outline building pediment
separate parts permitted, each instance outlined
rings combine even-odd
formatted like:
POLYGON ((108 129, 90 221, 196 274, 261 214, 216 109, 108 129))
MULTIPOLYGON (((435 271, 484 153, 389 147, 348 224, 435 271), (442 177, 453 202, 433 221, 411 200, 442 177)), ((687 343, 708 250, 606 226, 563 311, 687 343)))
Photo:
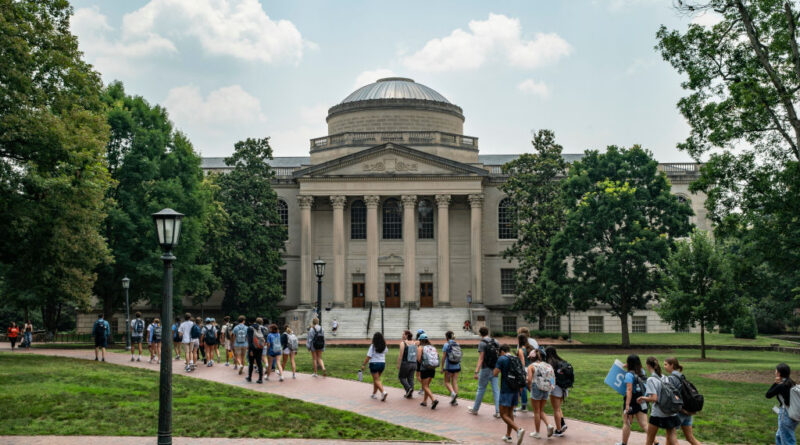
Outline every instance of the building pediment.
POLYGON ((386 143, 316 165, 295 171, 292 176, 298 179, 307 178, 338 177, 423 176, 469 176, 480 177, 489 175, 488 170, 448 159, 401 145, 392 143, 386 143))

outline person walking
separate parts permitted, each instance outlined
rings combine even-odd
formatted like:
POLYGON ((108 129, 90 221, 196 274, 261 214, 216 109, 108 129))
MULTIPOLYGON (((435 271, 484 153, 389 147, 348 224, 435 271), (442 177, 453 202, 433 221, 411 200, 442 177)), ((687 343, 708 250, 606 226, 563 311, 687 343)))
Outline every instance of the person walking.
POLYGON ((771 398, 776 397, 779 403, 778 414, 778 428, 776 432, 775 439, 776 445, 796 445, 796 440, 795 431, 799 423, 788 416, 788 411, 791 405, 791 389, 795 386, 795 382, 790 377, 790 367, 784 363, 780 363, 775 370, 775 378, 773 383, 766 394, 766 398, 771 398))
POLYGON ((649 402, 653 404, 651 410, 647 430, 646 445, 652 445, 655 441, 658 430, 662 428, 665 430, 666 441, 667 445, 677 445, 677 437, 676 428, 681 424, 676 414, 668 414, 662 411, 658 404, 663 382, 663 374, 657 358, 651 356, 647 358, 646 363, 647 368, 651 375, 647 380, 645 384, 645 396, 639 397, 638 402, 649 402))
POLYGON ((108 339, 110 332, 110 326, 107 321, 104 320, 103 314, 99 314, 98 318, 93 327, 93 333, 95 340, 95 361, 98 361, 99 351, 102 350, 102 360, 104 363, 108 339))
POLYGON ((450 406, 458 406, 457 398, 458 396, 458 379, 461 369, 461 365, 462 353, 460 345, 456 342, 452 330, 445 333, 446 340, 442 350, 442 370, 444 377, 444 382, 445 386, 450 392, 450 406))
POLYGON ((215 318, 211 318, 211 324, 215 330, 216 338, 216 344, 213 350, 215 359, 217 364, 221 362, 220 349, 221 344, 222 346, 221 326, 217 323, 215 318))
POLYGON ((479 329, 479 333, 482 338, 478 345, 479 356, 474 375, 474 378, 478 380, 478 386, 473 407, 467 409, 470 414, 477 415, 481 405, 487 386, 491 384, 495 408, 494 418, 501 418, 499 401, 500 389, 498 379, 494 372, 497 360, 499 357, 499 346, 497 342, 489 336, 489 332, 487 327, 483 326, 479 329))
MULTIPOLYGON (((693 445, 700 445, 700 442, 696 440, 693 434, 693 416, 684 410, 677 414, 681 423, 680 426, 686 440, 688 442, 693 445)), ((675 357, 665 359, 664 364, 664 371, 669 375, 674 375, 677 379, 682 380, 683 374, 683 368, 675 357)))
POLYGON ((645 383, 646 375, 639 356, 635 354, 631 354, 627 357, 625 366, 626 372, 623 382, 626 386, 626 394, 623 398, 623 415, 622 442, 619 442, 615 445, 626 445, 631 434, 632 422, 635 418, 643 431, 647 431, 647 419, 648 407, 646 403, 639 402, 638 399, 644 395, 646 390, 645 383))
POLYGON ((322 353, 324 352, 325 344, 324 330, 319 323, 319 319, 315 317, 312 321, 312 325, 308 332, 307 347, 312 354, 313 370, 312 377, 317 377, 319 369, 322 369, 323 376, 328 376, 322 358, 322 353))
POLYGON ((555 347, 549 346, 545 349, 547 361, 553 368, 555 372, 555 384, 550 394, 550 400, 553 411, 554 423, 556 427, 553 436, 558 437, 563 437, 567 427, 564 418, 562 408, 563 403, 568 395, 568 391, 574 380, 574 374, 571 365, 559 356, 555 347))
POLYGON ((135 319, 130 321, 131 350, 131 360, 133 363, 135 351, 138 345, 138 361, 141 361, 142 349, 142 344, 144 340, 145 322, 141 317, 141 312, 135 312, 135 319))
MULTIPOLYGON (((156 356, 155 351, 154 353, 153 346, 154 346, 152 342, 154 325, 155 321, 154 321, 149 324, 145 330, 145 334, 143 340, 147 342, 149 354, 150 354, 149 363, 151 363, 155 360, 156 356)), ((132 355, 132 362, 133 360, 133 353, 132 355)))
POLYGON ((424 395, 423 400, 419 406, 427 407, 427 400, 431 399, 431 409, 434 410, 438 404, 438 400, 434 396, 430 389, 430 384, 435 375, 436 369, 439 365, 439 356, 437 350, 430 342, 426 334, 422 333, 419 337, 419 343, 421 347, 421 352, 418 356, 418 363, 420 363, 420 377, 421 385, 424 395))
POLYGON ((335 336, 337 335, 338 328, 339 324, 337 319, 335 317, 332 322, 332 327, 331 325, 332 331, 332 335, 335 336))
POLYGON ((222 340, 225 350, 225 358, 226 356, 225 366, 228 367, 230 362, 233 357, 233 351, 232 330, 233 326, 230 321, 231 317, 226 315, 223 319, 223 323, 220 334, 221 342, 222 340))
POLYGON ((528 346, 529 353, 540 348, 538 343, 533 336, 531 336, 529 329, 526 327, 520 327, 517 331, 517 335, 523 334, 527 336, 528 340, 529 348, 528 346))
POLYGON ((234 354, 234 371, 238 366, 239 375, 243 374, 245 356, 247 353, 249 347, 248 338, 248 328, 245 324, 246 318, 244 315, 240 315, 237 320, 238 324, 232 330, 234 354))
POLYGON ((10 325, 7 329, 7 337, 11 345, 11 349, 13 353, 13 351, 19 337, 19 328, 13 320, 10 325))
POLYGON ((24 341, 24 345, 26 350, 30 350, 32 342, 32 338, 33 328, 31 321, 27 320, 23 327, 24 341))
POLYGON ((531 401, 534 412, 534 427, 535 431, 531 433, 531 437, 538 439, 543 438, 540 434, 540 425, 542 421, 545 424, 547 437, 551 437, 555 430, 554 426, 549 423, 544 410, 546 404, 550 393, 555 385, 555 374, 552 366, 546 360, 545 352, 540 348, 532 352, 531 363, 527 369, 527 380, 531 393, 531 401))
POLYGON ((291 363, 292 379, 296 379, 296 364, 295 357, 298 350, 298 339, 290 327, 286 326, 285 331, 281 336, 281 343, 283 347, 282 361, 281 365, 283 370, 286 370, 286 364, 289 359, 291 363))
POLYGON ((281 342, 281 336, 277 325, 272 323, 269 327, 269 333, 267 337, 267 349, 268 363, 266 375, 266 379, 269 380, 269 377, 274 366, 279 377, 279 381, 283 382, 283 368, 281 364, 281 357, 283 349, 281 342))
POLYGON ((201 332, 200 342, 203 346, 205 353, 205 360, 207 367, 212 367, 214 363, 214 352, 217 348, 217 331, 215 326, 214 326, 211 318, 206 318, 204 327, 201 332))
MULTIPOLYGON (((156 363, 160 363, 161 349, 161 345, 162 327, 160 323, 160 319, 155 318, 150 326, 150 330, 148 339, 148 343, 150 347, 151 352, 153 355, 156 363)), ((151 362, 153 361, 151 357, 151 362)))
POLYGON ((178 331, 181 340, 181 344, 184 351, 185 365, 185 371, 190 372, 195 369, 194 343, 192 333, 196 327, 191 314, 187 312, 184 315, 184 320, 180 325, 178 331))
MULTIPOLYGON (((528 336, 525 334, 519 334, 517 338, 517 349, 516 356, 519 358, 526 370, 531 363, 531 361, 528 355, 531 350, 528 341, 528 336)), ((528 388, 526 387, 520 389, 520 398, 519 396, 520 405, 519 410, 522 412, 526 412, 528 403, 528 388)))
MULTIPOLYGON (((419 339, 422 334, 425 334, 425 331, 422 329, 418 329, 416 333, 416 344, 418 345, 418 349, 421 351, 419 339)), ((416 375, 416 380, 421 382, 421 370, 419 361, 417 361, 416 366, 416 370, 415 377, 416 375)), ((423 395, 424 391, 421 387, 418 392, 419 395, 423 395)))
POLYGON ((413 398, 414 387, 415 383, 415 374, 417 367, 418 343, 412 340, 413 336, 410 330, 404 330, 401 336, 402 340, 399 346, 398 360, 397 364, 398 372, 398 378, 405 391, 404 398, 413 398))
POLYGON ((256 383, 263 384, 263 376, 264 372, 262 356, 264 347, 266 346, 266 338, 268 334, 263 326, 263 319, 259 317, 247 330, 248 348, 248 375, 245 380, 252 383, 252 377, 254 365, 258 367, 258 373, 259 377, 256 383))
POLYGON ((503 344, 499 349, 499 356, 496 362, 495 367, 492 371, 495 379, 502 374, 499 397, 500 414, 502 419, 506 424, 506 432, 502 439, 505 442, 512 442, 511 432, 516 431, 516 445, 521 444, 524 438, 525 430, 517 425, 514 420, 514 408, 518 405, 519 392, 517 389, 513 389, 507 384, 512 365, 512 360, 516 359, 510 352, 510 346, 503 344))
POLYGON ((195 358, 195 362, 199 364, 199 357, 202 357, 203 363, 207 365, 208 361, 206 354, 205 346, 203 340, 203 331, 207 322, 208 324, 209 322, 207 317, 205 322, 201 317, 196 317, 195 323, 197 328, 198 336, 194 338, 194 330, 193 333, 193 344, 196 339, 197 343, 197 348, 194 352, 195 358))
POLYGON ((173 337, 173 342, 175 353, 175 360, 180 360, 181 358, 180 354, 182 349, 181 344, 181 338, 179 330, 181 323, 180 318, 176 317, 174 322, 172 325, 171 329, 173 337))
POLYGON ((369 370, 373 380, 373 390, 371 398, 378 399, 378 392, 380 392, 380 401, 385 401, 388 395, 381 381, 381 376, 385 368, 385 357, 388 348, 382 333, 376 332, 373 336, 371 344, 369 348, 365 359, 360 368, 362 372, 367 364, 369 364, 369 370))

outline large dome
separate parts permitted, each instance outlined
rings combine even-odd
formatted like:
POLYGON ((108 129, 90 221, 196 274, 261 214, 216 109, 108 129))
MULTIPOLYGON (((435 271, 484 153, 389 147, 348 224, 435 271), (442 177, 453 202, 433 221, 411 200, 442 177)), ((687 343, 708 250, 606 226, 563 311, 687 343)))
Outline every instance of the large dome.
POLYGON ((358 89, 345 98, 341 104, 369 100, 394 99, 401 99, 424 100, 445 103, 450 103, 444 96, 431 88, 415 82, 411 79, 399 77, 390 77, 377 80, 376 82, 362 87, 358 89))

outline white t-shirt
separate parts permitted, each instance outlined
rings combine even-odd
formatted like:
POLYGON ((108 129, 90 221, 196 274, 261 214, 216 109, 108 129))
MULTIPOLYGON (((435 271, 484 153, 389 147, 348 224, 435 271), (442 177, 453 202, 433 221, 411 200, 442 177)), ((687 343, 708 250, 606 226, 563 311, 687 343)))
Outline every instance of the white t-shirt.
POLYGON ((388 347, 381 353, 376 352, 373 345, 370 345, 367 355, 370 357, 369 363, 385 363, 385 357, 388 347))
POLYGON ((334 320, 332 323, 332 328, 336 329, 338 326, 338 321, 334 320))
POLYGON ((181 339, 182 343, 187 344, 191 343, 191 330, 194 325, 194 321, 188 320, 181 323, 178 330, 181 334, 181 339))
POLYGON ((144 334, 144 322, 142 319, 136 318, 138 319, 131 320, 131 336, 134 337, 142 337, 144 334), (136 329, 137 325, 140 321, 142 323, 143 331, 142 333, 137 333, 136 329))

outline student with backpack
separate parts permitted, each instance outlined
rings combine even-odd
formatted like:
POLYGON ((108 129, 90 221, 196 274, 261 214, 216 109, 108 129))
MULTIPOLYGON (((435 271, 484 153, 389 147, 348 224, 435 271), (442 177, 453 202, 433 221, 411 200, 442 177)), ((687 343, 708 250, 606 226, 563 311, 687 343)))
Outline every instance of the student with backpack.
POLYGON ((647 431, 646 445, 653 445, 659 429, 664 428, 667 445, 678 445, 676 429, 680 424, 677 414, 682 406, 678 390, 673 378, 663 375, 657 358, 651 356, 647 358, 646 363, 647 368, 651 375, 645 383, 645 395, 637 399, 638 403, 647 402, 652 403, 650 416, 647 431))
POLYGON ((554 421, 556 428, 553 435, 556 437, 563 437, 567 427, 563 417, 562 406, 563 402, 568 395, 568 390, 574 385, 574 371, 571 364, 561 358, 554 347, 548 346, 545 350, 547 361, 553 368, 555 373, 555 385, 550 394, 550 401, 553 408, 554 417, 554 421))
POLYGON ((457 406, 458 388, 458 377, 461 370, 462 351, 460 346, 454 339, 454 333, 450 331, 445 332, 446 342, 443 347, 442 352, 443 359, 442 362, 442 370, 444 377, 444 385, 450 392, 450 406, 457 406))
MULTIPOLYGON (((525 369, 532 363, 529 357, 529 350, 528 335, 524 334, 518 334, 517 341, 517 350, 516 355, 524 365, 525 369)), ((521 412, 526 412, 528 403, 528 391, 527 387, 523 387, 520 391, 520 402, 519 406, 521 412)))
POLYGON ((214 363, 214 352, 217 347, 217 332, 210 317, 206 318, 204 327, 202 328, 200 342, 203 346, 205 353, 205 360, 207 367, 212 367, 214 363))
POLYGON ((155 359, 156 363, 160 363, 161 343, 162 328, 160 324, 160 320, 157 318, 155 318, 149 327, 148 338, 149 349, 150 349, 152 356, 150 362, 152 363, 153 359, 155 359))
POLYGON ((296 366, 295 357, 298 350, 298 340, 291 328, 287 326, 284 333, 281 336, 281 343, 284 348, 282 356, 282 361, 281 366, 284 371, 286 367, 287 360, 291 360, 292 378, 296 379, 296 366))
POLYGON ((430 342, 426 334, 422 333, 419 337, 419 342, 421 347, 421 351, 417 359, 420 366, 420 377, 421 385, 424 395, 420 406, 427 407, 427 400, 431 399, 431 409, 434 410, 438 404, 438 400, 434 398, 434 396, 430 389, 430 383, 435 376, 436 368, 438 368, 440 362, 440 358, 436 349, 430 342))
POLYGON ((141 361, 143 337, 145 330, 145 321, 141 317, 141 312, 135 312, 135 319, 130 321, 131 343, 131 361, 134 362, 134 354, 138 344, 138 359, 135 361, 141 361))
POLYGON ((388 395, 381 381, 381 376, 385 368, 385 358, 388 347, 381 332, 376 332, 373 336, 371 344, 369 348, 365 359, 360 368, 361 373, 367 364, 369 364, 369 370, 373 380, 373 391, 370 398, 377 399, 379 390, 381 395, 380 400, 385 401, 388 395))
POLYGON ((519 391, 525 384, 525 373, 523 364, 518 357, 510 353, 510 347, 504 343, 499 349, 499 356, 493 370, 493 376, 496 378, 502 374, 499 397, 500 413, 502 419, 506 424, 506 432, 502 439, 505 442, 512 442, 511 432, 516 430, 516 444, 519 445, 523 441, 525 431, 514 423, 514 408, 518 405, 519 391))
MULTIPOLYGON (((421 348, 419 346, 419 339, 422 334, 425 334, 425 331, 422 329, 418 329, 416 333, 415 341, 418 346, 419 351, 421 351, 421 348)), ((417 360, 416 367, 416 371, 415 375, 417 381, 421 381, 421 369, 420 364, 417 360)), ((418 392, 419 395, 423 395, 424 391, 421 387, 418 392)))
POLYGON ((398 363, 397 362, 398 372, 398 378, 405 391, 404 398, 412 398, 413 396, 415 381, 415 374, 417 367, 418 343, 412 340, 413 336, 410 330, 404 330, 401 336, 402 340, 399 346, 398 363))
POLYGON ((245 324, 246 318, 244 315, 240 315, 237 320, 238 324, 232 329, 234 354, 234 370, 238 368, 240 376, 243 373, 245 356, 249 347, 248 340, 248 328, 245 324))
POLYGON ((542 438, 540 434, 540 425, 543 420, 546 427, 547 437, 551 437, 554 433, 555 429, 553 425, 549 424, 546 416, 544 412, 544 408, 551 392, 555 386, 555 373, 553 368, 546 360, 546 354, 542 348, 532 351, 531 362, 527 369, 527 380, 530 387, 531 395, 531 402, 534 412, 534 425, 535 431, 531 433, 531 437, 538 439, 542 438))
POLYGON ((681 423, 680 425, 686 441, 693 445, 701 445, 693 435, 693 415, 702 409, 703 398, 697 392, 693 385, 687 380, 683 374, 683 368, 675 357, 665 359, 664 364, 664 371, 669 375, 675 376, 680 383, 681 398, 682 398, 684 405, 683 409, 678 413, 678 417, 681 423))
POLYGON ((176 316, 175 321, 172 325, 171 330, 173 337, 173 344, 175 352, 175 360, 180 360, 181 358, 180 354, 181 350, 181 338, 179 330, 181 323, 180 318, 176 316))
POLYGON ((195 369, 194 345, 192 332, 194 331, 196 327, 191 314, 187 312, 184 315, 184 320, 179 326, 178 331, 181 340, 181 344, 184 351, 185 367, 185 372, 190 372, 195 369))
POLYGON ((102 361, 105 361, 105 357, 108 340, 110 333, 110 326, 108 322, 104 320, 103 314, 99 314, 96 322, 94 323, 92 332, 95 340, 95 361, 98 361, 99 350, 102 350, 102 361))
POLYGON ((779 403, 778 414, 778 428, 776 432, 776 445, 792 445, 796 444, 796 438, 795 433, 800 417, 800 390, 790 376, 790 368, 786 363, 782 363, 776 366, 774 382, 765 395, 767 399, 776 397, 779 403))
POLYGON ((312 321, 312 325, 309 330, 307 342, 307 348, 311 351, 313 364, 313 372, 312 377, 318 377, 318 368, 322 370, 324 376, 328 376, 322 358, 322 353, 324 352, 325 344, 325 340, 323 328, 319 325, 319 319, 315 317, 312 321))
POLYGON ((647 417, 648 407, 646 403, 638 402, 638 399, 645 394, 646 389, 645 384, 646 375, 639 356, 635 354, 630 354, 627 358, 624 366, 627 371, 622 382, 626 385, 626 394, 623 398, 623 417, 622 442, 619 442, 615 445, 627 445, 631 432, 632 422, 635 418, 643 431, 647 431, 647 417))
POLYGON ((231 317, 226 315, 223 319, 223 323, 220 332, 220 338, 224 346, 225 350, 225 358, 226 356, 225 366, 228 367, 230 361, 233 357, 233 353, 232 330, 233 326, 230 322, 231 317))
POLYGON ((283 350, 281 342, 281 336, 277 325, 272 323, 269 327, 269 333, 267 337, 267 348, 268 364, 266 374, 266 379, 269 380, 269 377, 274 366, 279 377, 279 381, 283 382, 283 368, 281 364, 281 357, 283 350))
POLYGON ((263 326, 263 319, 259 317, 247 330, 248 348, 248 375, 245 380, 252 383, 252 377, 254 365, 257 366, 259 378, 256 383, 263 384, 263 373, 264 373, 262 356, 266 343, 266 338, 268 334, 263 326))
MULTIPOLYGON (((203 334, 205 329, 205 325, 211 321, 207 317, 205 322, 201 317, 196 317, 195 323, 197 327, 197 332, 200 334, 196 337, 197 343, 197 349, 194 353, 195 357, 195 362, 199 363, 197 355, 199 354, 202 357, 203 363, 207 365, 208 361, 206 354, 205 346, 203 340, 203 334)), ((193 344, 195 339, 193 331, 193 344)))
POLYGON ((501 418, 499 401, 500 387, 497 376, 494 373, 495 366, 499 355, 499 345, 494 339, 489 336, 489 331, 487 327, 483 326, 479 329, 479 333, 482 338, 478 345, 479 356, 474 375, 474 378, 478 380, 478 386, 473 407, 467 409, 470 414, 477 415, 481 405, 486 388, 490 383, 491 385, 495 407, 494 418, 501 418))

